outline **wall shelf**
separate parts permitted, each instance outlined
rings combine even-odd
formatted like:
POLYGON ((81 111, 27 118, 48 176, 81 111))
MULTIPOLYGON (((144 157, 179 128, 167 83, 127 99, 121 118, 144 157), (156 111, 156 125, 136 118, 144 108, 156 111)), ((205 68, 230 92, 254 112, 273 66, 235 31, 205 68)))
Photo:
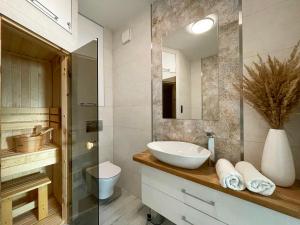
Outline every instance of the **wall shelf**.
POLYGON ((20 153, 7 150, 1 151, 1 178, 3 179, 8 177, 12 177, 17 174, 29 171, 47 166, 55 164, 59 161, 59 156, 58 147, 52 144, 48 144, 43 146, 43 147, 40 151, 31 153, 20 153))

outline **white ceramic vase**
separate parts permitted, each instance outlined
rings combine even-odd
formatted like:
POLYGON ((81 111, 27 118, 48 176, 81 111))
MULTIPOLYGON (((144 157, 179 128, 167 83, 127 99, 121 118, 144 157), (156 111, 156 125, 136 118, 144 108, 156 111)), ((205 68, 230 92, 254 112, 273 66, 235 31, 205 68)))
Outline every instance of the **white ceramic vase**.
POLYGON ((288 187, 294 184, 295 178, 295 168, 292 154, 290 145, 285 130, 277 129, 270 129, 265 143, 261 164, 261 169, 263 174, 272 180, 276 185, 284 187, 288 187))

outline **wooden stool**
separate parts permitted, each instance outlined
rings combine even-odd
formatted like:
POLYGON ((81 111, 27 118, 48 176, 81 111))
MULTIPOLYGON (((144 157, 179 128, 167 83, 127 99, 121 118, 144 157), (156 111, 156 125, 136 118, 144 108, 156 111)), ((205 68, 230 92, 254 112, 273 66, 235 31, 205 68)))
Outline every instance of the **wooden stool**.
POLYGON ((13 225, 13 218, 12 199, 16 196, 33 190, 38 189, 38 220, 41 220, 48 216, 48 186, 46 186, 52 182, 45 174, 39 173, 35 173, 37 174, 30 175, 9 181, 5 182, 0 186, 2 186, 1 195, 1 225, 13 225))

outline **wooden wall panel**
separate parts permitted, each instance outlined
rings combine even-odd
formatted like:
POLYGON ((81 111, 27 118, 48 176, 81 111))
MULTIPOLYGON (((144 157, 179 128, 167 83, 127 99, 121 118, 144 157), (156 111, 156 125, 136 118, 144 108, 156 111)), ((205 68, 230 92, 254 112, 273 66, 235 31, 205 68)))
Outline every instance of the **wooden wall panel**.
POLYGON ((4 107, 12 107, 12 89, 11 68, 11 59, 10 55, 4 55, 2 52, 2 82, 1 86, 2 88, 1 93, 2 97, 1 106, 4 107))
POLYGON ((21 59, 16 57, 11 57, 11 82, 12 102, 12 107, 21 107, 21 59))
MULTIPOLYGON (((55 107, 61 107, 61 81, 62 77, 61 62, 61 57, 57 57, 52 60, 53 80, 52 102, 52 106, 55 107)), ((57 164, 53 165, 53 181, 52 179, 53 187, 53 193, 55 197, 60 204, 62 204, 62 161, 59 161, 57 164)), ((57 110, 57 108, 50 108, 50 127, 54 127, 53 136, 53 141, 56 145, 60 146, 62 145, 61 138, 61 134, 62 134, 60 122, 61 118, 61 114, 60 110, 57 110), (56 120, 59 119, 59 121, 56 120)), ((62 151, 60 148, 60 156, 62 159, 62 151)))
POLYGON ((2 55, 3 69, 3 73, 2 77, 3 81, 2 88, 3 86, 2 95, 6 97, 2 99, 2 107, 52 107, 52 72, 51 63, 46 61, 36 60, 30 59, 26 57, 22 57, 12 53, 4 52, 2 55))
POLYGON ((12 136, 18 135, 20 134, 31 133, 34 127, 39 124, 43 125, 43 127, 49 127, 49 108, 12 108, 3 107, 1 110, 1 150, 9 149, 13 149, 14 145, 12 136))
MULTIPOLYGON (((43 107, 48 108, 52 106, 52 66, 50 62, 42 60, 36 60, 18 55, 13 53, 3 52, 2 57, 3 68, 2 79, 2 89, 1 93, 3 97, 1 102, 1 106, 7 108, 15 108, 11 110, 16 110, 16 114, 18 108, 43 107)), ((13 147, 12 138, 9 136, 33 132, 29 123, 27 124, 13 124, 12 127, 9 123, 2 126, 1 149, 10 149, 13 147), (14 125, 16 125, 20 128, 16 131, 14 125)), ((41 122, 45 126, 49 126, 48 122, 41 122)), ((24 117, 28 117, 31 115, 24 115, 24 117)))
POLYGON ((52 106, 55 107, 61 107, 61 68, 60 57, 57 57, 52 60, 53 78, 53 83, 52 100, 52 106))
POLYGON ((29 65, 25 59, 21 59, 21 94, 22 92, 21 99, 21 107, 26 107, 30 106, 30 74, 29 65))
POLYGON ((39 105, 39 88, 38 84, 39 84, 38 80, 39 80, 38 68, 38 64, 35 62, 31 62, 30 65, 30 97, 31 102, 30 106, 33 107, 38 107, 39 105))
POLYGON ((66 56, 62 57, 61 64, 61 119, 62 117, 61 124, 61 138, 62 164, 62 219, 66 222, 69 217, 69 208, 71 200, 70 201, 71 191, 70 185, 69 166, 69 161, 68 146, 69 142, 68 138, 69 132, 68 122, 69 96, 69 87, 68 66, 68 62, 69 58, 66 56))
POLYGON ((38 69, 39 75, 39 83, 38 81, 39 86, 38 91, 39 89, 39 107, 47 107, 52 106, 52 71, 51 64, 49 63, 42 63, 44 64, 40 64, 38 69), (51 76, 48 75, 51 74, 51 76))

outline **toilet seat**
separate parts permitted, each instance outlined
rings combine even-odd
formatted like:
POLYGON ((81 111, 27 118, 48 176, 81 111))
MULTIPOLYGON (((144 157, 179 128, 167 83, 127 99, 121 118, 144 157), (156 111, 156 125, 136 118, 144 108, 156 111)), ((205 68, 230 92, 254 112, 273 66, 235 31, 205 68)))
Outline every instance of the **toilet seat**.
POLYGON ((98 166, 95 166, 87 169, 87 172, 94 177, 98 179, 108 179, 116 176, 121 173, 121 168, 115 165, 109 161, 107 161, 102 163, 101 164, 100 162, 98 172, 97 170, 98 166))

